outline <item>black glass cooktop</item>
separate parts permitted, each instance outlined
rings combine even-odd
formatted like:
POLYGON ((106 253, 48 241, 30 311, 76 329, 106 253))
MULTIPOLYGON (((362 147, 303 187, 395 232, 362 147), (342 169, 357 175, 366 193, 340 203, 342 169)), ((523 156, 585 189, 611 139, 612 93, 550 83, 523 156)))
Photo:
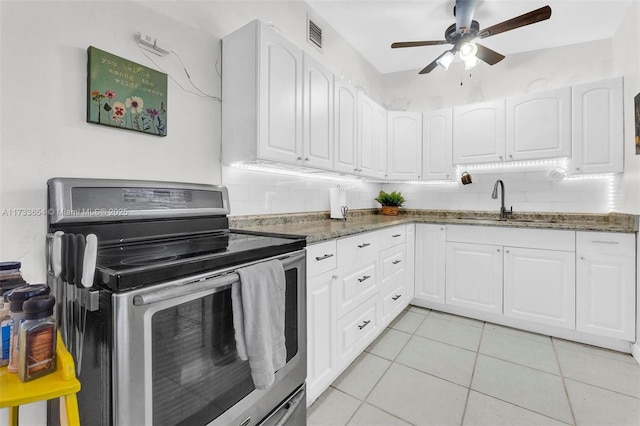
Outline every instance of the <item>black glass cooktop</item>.
POLYGON ((137 287, 156 284, 174 279, 249 262, 298 250, 304 248, 306 244, 304 237, 234 231, 218 231, 212 233, 120 245, 115 244, 100 247, 97 254, 97 268, 99 272, 99 284, 114 291, 119 291, 137 287))

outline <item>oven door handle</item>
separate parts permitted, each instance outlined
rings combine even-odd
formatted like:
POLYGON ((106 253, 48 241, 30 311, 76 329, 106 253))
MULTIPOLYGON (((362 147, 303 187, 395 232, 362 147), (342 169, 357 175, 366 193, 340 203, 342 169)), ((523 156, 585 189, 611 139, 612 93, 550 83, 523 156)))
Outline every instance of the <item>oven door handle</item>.
MULTIPOLYGON (((173 299, 183 296, 188 292, 192 294, 203 291, 212 291, 215 293, 228 289, 234 283, 240 280, 239 275, 233 271, 223 275, 215 276, 210 278, 197 281, 187 282, 181 285, 171 287, 161 290, 134 296, 133 301, 133 306, 142 306, 173 299)), ((289 256, 278 258, 286 271, 291 265, 304 259, 306 254, 302 252, 300 253, 295 253, 289 256)), ((260 261, 268 260, 267 258, 260 261)))
POLYGON ((133 296, 133 306, 142 306, 173 299, 185 295, 187 290, 190 293, 196 293, 202 291, 207 291, 214 290, 214 293, 228 289, 233 283, 239 281, 239 275, 236 273, 232 273, 222 276, 214 277, 203 281, 191 282, 178 286, 165 289, 146 294, 133 296))

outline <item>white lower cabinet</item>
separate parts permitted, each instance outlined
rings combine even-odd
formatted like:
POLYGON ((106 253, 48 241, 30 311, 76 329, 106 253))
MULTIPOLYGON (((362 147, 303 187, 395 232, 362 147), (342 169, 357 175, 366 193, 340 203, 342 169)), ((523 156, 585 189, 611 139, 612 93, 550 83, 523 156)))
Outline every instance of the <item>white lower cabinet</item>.
POLYGON ((447 304, 498 314, 502 314, 502 276, 503 262, 502 247, 492 245, 474 244, 455 242, 447 242, 446 247, 446 295, 445 299, 447 304))
POLYGON ((335 271, 330 271, 309 279, 307 283, 307 376, 307 393, 313 399, 317 398, 330 384, 334 380, 335 358, 334 352, 336 337, 335 306, 333 302, 334 284, 337 278, 335 271))
POLYGON ((409 303, 410 297, 406 283, 406 226, 402 225, 311 245, 307 249, 308 358, 307 405, 311 404, 349 365, 409 303))
POLYGON ((577 282, 576 295, 577 301, 576 326, 577 330, 603 336, 631 341, 635 340, 635 309, 636 293, 635 270, 635 235, 591 232, 577 232, 577 282))
POLYGON ((415 298, 420 301, 433 302, 443 304, 445 303, 445 259, 446 229, 445 225, 423 224, 416 224, 415 251, 415 298))
POLYGON ((575 328, 575 253, 571 252, 510 247, 504 247, 504 315, 508 317, 517 318, 570 329, 575 328))

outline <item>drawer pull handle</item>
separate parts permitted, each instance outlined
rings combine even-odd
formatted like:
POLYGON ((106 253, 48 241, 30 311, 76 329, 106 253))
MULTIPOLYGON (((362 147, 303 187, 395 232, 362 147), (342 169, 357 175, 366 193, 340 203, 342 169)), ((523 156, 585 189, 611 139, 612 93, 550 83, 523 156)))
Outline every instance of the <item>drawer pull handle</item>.
POLYGON ((358 326, 359 329, 361 330, 368 325, 371 321, 372 320, 367 320, 363 321, 363 324, 359 325, 358 326))
POLYGON ((363 282, 372 277, 370 276, 365 275, 361 278, 358 278, 359 283, 360 282, 363 282))
POLYGON ((395 265, 401 263, 401 260, 396 260, 391 263, 395 265))
POLYGON ((592 243, 599 244, 608 244, 617 245, 621 243, 617 241, 604 241, 592 240, 592 243))
POLYGON ((400 237, 403 235, 399 234, 395 234, 391 236, 394 238, 400 237))
POLYGON ((317 257, 316 258, 317 262, 318 261, 324 260, 330 258, 334 256, 334 254, 325 254, 325 255, 317 257))
POLYGON ((363 248, 367 247, 371 245, 370 243, 364 243, 359 245, 358 244, 358 248, 363 248))
POLYGON ((395 295, 395 297, 392 297, 392 300, 396 301, 397 300, 402 296, 400 295, 395 295))

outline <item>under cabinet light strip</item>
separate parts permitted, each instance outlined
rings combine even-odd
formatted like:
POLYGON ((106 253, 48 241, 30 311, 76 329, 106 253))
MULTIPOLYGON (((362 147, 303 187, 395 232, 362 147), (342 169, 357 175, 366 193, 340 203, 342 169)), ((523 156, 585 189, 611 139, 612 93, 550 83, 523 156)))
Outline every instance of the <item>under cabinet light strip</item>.
POLYGON ((538 160, 516 161, 510 161, 498 163, 473 164, 461 165, 457 166, 458 170, 462 170, 463 169, 467 171, 476 170, 487 170, 496 169, 496 170, 525 168, 536 167, 549 167, 549 166, 566 168, 568 163, 568 158, 560 158, 558 159, 538 160))
POLYGON ((259 164, 241 163, 231 163, 230 167, 238 169, 263 173, 284 175, 300 177, 323 180, 357 182, 363 182, 361 177, 345 175, 332 175, 327 173, 317 172, 305 172, 294 170, 286 169, 275 166, 259 164))

